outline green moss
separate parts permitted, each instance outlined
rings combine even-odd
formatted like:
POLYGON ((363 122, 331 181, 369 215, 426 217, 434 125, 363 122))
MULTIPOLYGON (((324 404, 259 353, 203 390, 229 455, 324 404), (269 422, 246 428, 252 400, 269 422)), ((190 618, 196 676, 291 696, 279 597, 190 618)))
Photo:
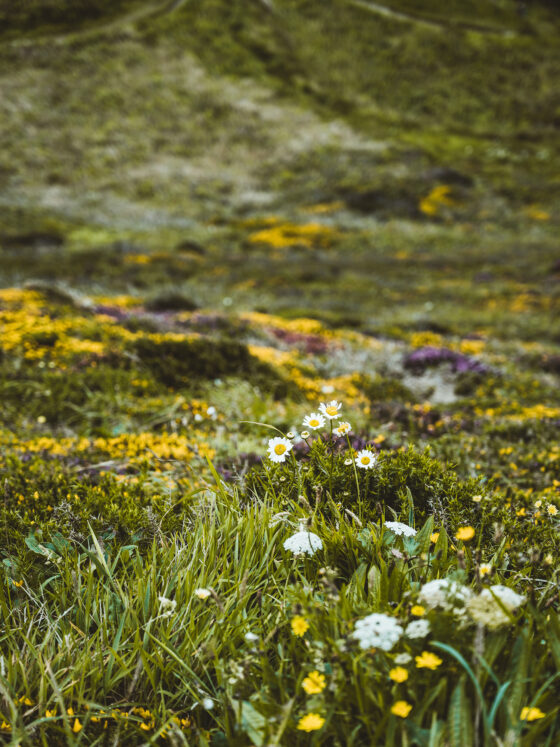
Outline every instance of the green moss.
POLYGON ((397 401, 400 402, 416 402, 416 397, 411 390, 398 379, 394 377, 387 377, 379 376, 372 378, 364 376, 360 384, 360 388, 369 399, 374 403, 381 403, 386 404, 397 401))
POLYGON ((192 311, 198 308, 197 304, 180 289, 168 288, 160 291, 155 295, 147 300, 145 305, 148 310, 155 311, 192 311))
POLYGON ((290 391, 294 395, 294 387, 282 378, 274 369, 258 360, 251 355, 246 345, 228 340, 216 340, 205 338, 189 340, 164 340, 158 341, 145 337, 134 342, 133 349, 139 360, 156 378, 167 386, 177 388, 188 386, 201 380, 210 380, 229 376, 243 378, 278 398, 285 398, 290 391))
POLYGON ((84 541, 90 534, 89 525, 104 541, 125 544, 131 542, 148 543, 158 531, 174 531, 187 519, 188 505, 183 501, 177 504, 177 509, 168 501, 153 499, 153 489, 142 480, 130 483, 125 491, 116 475, 109 473, 102 477, 97 469, 75 472, 73 465, 43 453, 19 456, 9 455, 4 468, 4 507, 0 527, 10 527, 5 551, 20 547, 23 539, 31 531, 37 536, 37 526, 48 535, 56 531, 67 537, 84 541))

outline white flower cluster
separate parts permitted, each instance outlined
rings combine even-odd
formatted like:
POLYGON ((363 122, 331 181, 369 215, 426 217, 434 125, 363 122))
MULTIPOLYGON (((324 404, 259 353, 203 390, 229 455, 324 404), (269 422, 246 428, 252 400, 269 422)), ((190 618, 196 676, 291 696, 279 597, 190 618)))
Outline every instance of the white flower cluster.
POLYGON ((389 522, 384 522, 384 526, 391 531, 396 535, 400 535, 408 537, 416 536, 417 532, 416 530, 408 525, 401 522, 389 522))
POLYGON ((165 618, 171 616, 175 612, 177 604, 176 600, 172 600, 167 598, 163 596, 159 596, 158 600, 160 603, 161 616, 165 618))
POLYGON ((429 634, 430 630, 430 624, 428 620, 419 619, 409 623, 405 630, 405 635, 410 639, 416 639, 425 638, 429 634))
POLYGON ((352 636, 359 641, 360 648, 364 650, 371 648, 376 648, 386 651, 390 651, 403 634, 403 629, 397 620, 385 614, 379 613, 374 613, 357 622, 352 636))
POLYGON ((507 624, 511 623, 511 613, 518 607, 526 601, 525 597, 518 594, 508 587, 501 585, 494 585, 485 589, 478 595, 470 599, 467 605, 467 610, 471 618, 476 622, 484 625, 493 630, 507 624))
POLYGON ((419 595, 419 602, 429 608, 440 608, 446 611, 450 611, 457 615, 461 615, 465 613, 465 607, 472 595, 470 588, 450 579, 445 578, 431 581, 425 584, 421 589, 419 595))
POLYGON ((294 555, 298 555, 306 553, 312 555, 318 550, 323 549, 323 544, 321 538, 317 535, 311 532, 303 531, 298 531, 284 542, 284 550, 291 551, 294 555))

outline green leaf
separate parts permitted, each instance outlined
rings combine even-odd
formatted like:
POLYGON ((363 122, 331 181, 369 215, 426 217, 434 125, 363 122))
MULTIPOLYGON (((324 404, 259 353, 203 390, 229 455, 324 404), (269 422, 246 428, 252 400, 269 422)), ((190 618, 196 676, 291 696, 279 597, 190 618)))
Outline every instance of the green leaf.
POLYGON ((256 747, 262 747, 264 740, 266 731, 267 719, 258 711, 254 707, 249 701, 243 701, 241 705, 241 717, 242 727, 245 732, 250 738, 256 747))
POLYGON ((448 728, 450 743, 449 747, 462 747, 467 744, 472 744, 472 722, 469 705, 465 692, 465 675, 463 675, 452 693, 450 701, 448 720, 448 728))

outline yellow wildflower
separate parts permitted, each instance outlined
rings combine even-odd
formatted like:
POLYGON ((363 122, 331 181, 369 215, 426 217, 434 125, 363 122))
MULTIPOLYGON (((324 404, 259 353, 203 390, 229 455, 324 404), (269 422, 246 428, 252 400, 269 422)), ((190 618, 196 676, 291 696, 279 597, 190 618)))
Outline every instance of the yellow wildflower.
POLYGON ((421 605, 415 605, 411 608, 410 613, 414 616, 420 617, 424 615, 426 611, 424 607, 421 605))
POLYGON ((440 535, 440 532, 435 532, 430 535, 430 540, 433 544, 437 543, 438 539, 440 535))
POLYGON ((326 686, 326 681, 325 676, 317 671, 313 671, 302 681, 302 686, 306 693, 310 695, 320 693, 326 686))
POLYGON ((492 569, 492 568, 491 564, 481 564, 479 567, 479 573, 481 577, 486 575, 490 573, 492 569))
POLYGON ((469 526, 460 527, 455 535, 456 540, 468 541, 472 539, 475 535, 475 531, 473 527, 469 526))
POLYGON ((546 714, 536 707, 524 707, 521 712, 520 719, 527 721, 533 721, 542 718, 546 716, 546 714))
POLYGON ((395 702, 391 708, 391 713, 401 718, 406 718, 409 714, 412 709, 412 705, 407 702, 403 700, 400 700, 395 702))
POLYGON ((324 718, 318 714, 314 713, 309 713, 302 717, 299 722, 297 728, 302 731, 309 732, 321 729, 325 722, 324 718))
POLYGON ((303 636, 309 628, 309 624, 304 617, 298 615, 293 618, 291 622, 291 626, 293 634, 299 637, 303 636))
POLYGON ((441 659, 436 655, 431 652, 425 651, 419 656, 416 656, 415 659, 417 668, 426 668, 434 670, 443 663, 441 659))
POLYGON ((407 680, 409 675, 407 670, 404 667, 398 666, 392 669, 391 669, 389 673, 389 677, 394 681, 398 683, 401 683, 407 680))
POLYGON ((556 506, 551 504, 550 503, 547 507, 547 510, 548 514, 554 516, 558 514, 558 510, 556 506))
POLYGON ((78 733, 83 728, 78 718, 76 718, 73 725, 72 730, 74 733, 78 733))

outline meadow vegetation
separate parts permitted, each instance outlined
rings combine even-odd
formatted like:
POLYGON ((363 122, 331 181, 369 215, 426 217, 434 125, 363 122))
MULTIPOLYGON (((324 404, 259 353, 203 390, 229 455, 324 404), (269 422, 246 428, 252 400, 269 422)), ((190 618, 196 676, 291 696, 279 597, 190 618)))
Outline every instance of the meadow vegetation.
POLYGON ((560 16, 552 3, 457 3, 393 0, 386 14, 364 0, 151 3, 9 3, 0 1, 0 332, 0 621, 0 743, 10 745, 377 745, 417 747, 553 747, 559 742, 560 362, 557 137, 560 16))

